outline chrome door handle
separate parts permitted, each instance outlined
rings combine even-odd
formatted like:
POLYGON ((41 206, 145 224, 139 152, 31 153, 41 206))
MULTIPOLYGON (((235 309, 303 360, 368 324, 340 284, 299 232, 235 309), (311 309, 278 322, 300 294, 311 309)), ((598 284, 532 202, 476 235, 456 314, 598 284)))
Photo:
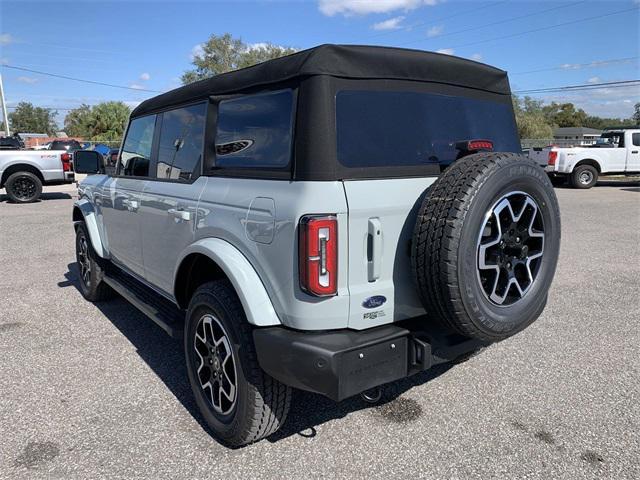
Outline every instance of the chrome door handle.
POLYGON ((178 209, 170 208, 172 209, 167 210, 167 213, 172 217, 178 220, 189 221, 190 221, 192 217, 192 213, 189 211, 178 209))

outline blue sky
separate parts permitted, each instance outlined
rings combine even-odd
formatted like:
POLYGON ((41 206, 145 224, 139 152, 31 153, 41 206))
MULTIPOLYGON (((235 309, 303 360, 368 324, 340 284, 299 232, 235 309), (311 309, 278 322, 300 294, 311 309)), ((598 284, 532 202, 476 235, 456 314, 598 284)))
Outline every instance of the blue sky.
MULTIPOLYGON (((179 77, 190 65, 191 53, 212 34, 232 33, 250 44, 269 42, 303 49, 323 43, 369 44, 398 46, 451 53, 500 67, 509 71, 513 91, 588 83, 596 83, 640 78, 639 0, 577 1, 384 0, 214 1, 114 1, 37 2, 0 0, 0 63, 96 81, 152 90, 163 91, 180 86, 179 77)), ((11 106, 23 101, 60 109, 59 121, 63 118, 66 108, 108 100, 122 100, 132 105, 155 94, 87 84, 2 68, 7 103, 11 106)), ((534 95, 545 100, 572 101, 589 113, 603 116, 630 117, 635 102, 640 101, 640 88, 601 89, 571 93, 550 93, 534 95)))

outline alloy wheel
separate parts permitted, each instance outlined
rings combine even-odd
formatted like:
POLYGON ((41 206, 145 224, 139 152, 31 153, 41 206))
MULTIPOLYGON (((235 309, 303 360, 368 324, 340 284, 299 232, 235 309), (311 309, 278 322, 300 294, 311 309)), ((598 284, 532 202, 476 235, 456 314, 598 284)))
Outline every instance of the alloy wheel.
POLYGON ((89 249, 86 237, 84 234, 81 234, 78 241, 77 260, 80 270, 82 280, 85 286, 89 287, 91 282, 91 264, 89 254, 89 249))
POLYGON ((237 395, 237 373, 233 350, 228 336, 221 322, 211 314, 207 313, 199 319, 195 332, 193 345, 196 355, 195 362, 200 386, 214 411, 222 415, 228 415, 233 409, 236 403, 237 395))
POLYGON ((12 192, 15 196, 21 200, 26 201, 32 199, 36 195, 37 189, 35 182, 31 178, 27 176, 20 176, 14 180, 11 186, 12 192))
POLYGON ((477 259, 477 273, 484 295, 494 304, 500 306, 509 306, 523 298, 534 284, 542 262, 544 247, 544 226, 541 211, 536 201, 527 193, 515 191, 502 196, 487 212, 478 236, 477 259))

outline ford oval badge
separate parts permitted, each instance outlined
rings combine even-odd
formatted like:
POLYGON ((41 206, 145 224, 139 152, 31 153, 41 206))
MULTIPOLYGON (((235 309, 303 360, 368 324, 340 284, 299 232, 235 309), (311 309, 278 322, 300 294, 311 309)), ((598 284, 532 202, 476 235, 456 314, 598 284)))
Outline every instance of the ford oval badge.
POLYGON ((377 295, 379 296, 373 296, 368 298, 363 301, 362 306, 365 308, 370 309, 379 307, 383 305, 386 301, 387 300, 385 296, 377 295))

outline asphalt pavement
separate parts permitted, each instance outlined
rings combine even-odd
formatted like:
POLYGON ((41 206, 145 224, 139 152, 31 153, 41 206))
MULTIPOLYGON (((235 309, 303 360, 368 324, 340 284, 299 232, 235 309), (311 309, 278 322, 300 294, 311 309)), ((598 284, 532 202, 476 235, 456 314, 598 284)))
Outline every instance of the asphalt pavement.
POLYGON ((462 365, 441 367, 386 389, 384 403, 371 407, 357 397, 337 404, 316 395, 295 391, 294 404, 285 428, 268 439, 236 451, 221 446, 209 434, 191 396, 180 343, 168 338, 161 329, 121 299, 95 305, 84 301, 77 289, 71 207, 76 191, 71 187, 46 187, 42 202, 26 205, 13 205, 0 193, 0 479, 167 478, 479 478, 585 478, 640 479, 640 183, 604 182, 592 190, 556 189, 562 210, 563 234, 559 266, 546 309, 538 321, 517 336, 494 345, 462 365))

